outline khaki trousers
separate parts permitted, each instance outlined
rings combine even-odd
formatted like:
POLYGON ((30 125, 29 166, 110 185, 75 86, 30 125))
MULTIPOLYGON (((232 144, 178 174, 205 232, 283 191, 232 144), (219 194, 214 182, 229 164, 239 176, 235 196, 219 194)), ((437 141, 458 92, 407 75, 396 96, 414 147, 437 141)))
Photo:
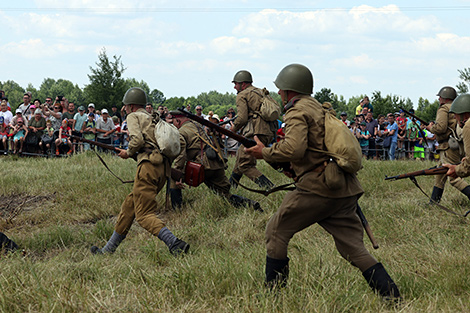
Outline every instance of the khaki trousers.
POLYGON ((333 236, 337 250, 341 255, 344 258, 363 272, 377 263, 376 258, 372 257, 365 247, 363 241, 363 228, 360 220, 356 212, 357 196, 338 199, 324 198, 315 194, 297 190, 295 190, 287 194, 278 210, 268 223, 266 229, 266 241, 267 255, 272 258, 277 259, 287 259, 287 252, 288 244, 293 235, 313 224, 317 223, 333 236))
POLYGON ((231 186, 228 179, 225 175, 225 169, 218 169, 216 170, 205 170, 205 178, 204 182, 208 188, 220 195, 230 198, 231 195, 230 190, 231 186))
POLYGON ((158 205, 156 198, 157 194, 163 187, 166 181, 164 173, 164 164, 154 165, 148 161, 143 161, 138 165, 132 192, 127 196, 122 204, 121 209, 115 226, 115 230, 118 234, 126 236, 134 220, 134 219, 145 229, 153 235, 157 236, 161 229, 165 226, 164 222, 159 219, 156 214, 158 205))
MULTIPOLYGON (((245 175, 250 179, 253 180, 263 175, 256 167, 257 162, 255 157, 248 154, 244 151, 245 146, 241 144, 237 151, 236 156, 236 161, 233 170, 234 174, 245 175)), ((271 137, 263 135, 258 135, 258 139, 266 146, 270 143, 271 137)))
MULTIPOLYGON (((435 175, 435 186, 441 189, 445 189, 444 188, 448 177, 451 185, 461 191, 469 185, 460 177, 454 178, 446 176, 446 173, 441 175, 435 175)), ((461 160, 460 152, 461 151, 457 150, 448 149, 443 151, 441 149, 440 153, 440 159, 439 166, 446 163, 453 164, 458 164, 461 160)))

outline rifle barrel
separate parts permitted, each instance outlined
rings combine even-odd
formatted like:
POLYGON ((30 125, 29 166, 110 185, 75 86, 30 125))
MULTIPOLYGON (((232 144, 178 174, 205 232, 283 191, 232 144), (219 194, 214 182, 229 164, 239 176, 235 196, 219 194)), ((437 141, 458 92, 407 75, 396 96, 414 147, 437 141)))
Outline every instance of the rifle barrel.
POLYGON ((408 173, 406 173, 394 176, 386 176, 385 180, 397 180, 412 177, 418 176, 433 175, 439 175, 447 173, 448 169, 448 168, 441 166, 437 167, 434 167, 427 169, 417 171, 408 173))

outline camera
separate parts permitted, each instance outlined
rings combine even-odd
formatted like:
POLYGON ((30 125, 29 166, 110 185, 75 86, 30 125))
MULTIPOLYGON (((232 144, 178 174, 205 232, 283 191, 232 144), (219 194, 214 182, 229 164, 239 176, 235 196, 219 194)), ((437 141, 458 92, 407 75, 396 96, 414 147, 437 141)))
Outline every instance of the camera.
POLYGON ((63 100, 63 96, 57 96, 58 100, 58 101, 62 101, 63 100))

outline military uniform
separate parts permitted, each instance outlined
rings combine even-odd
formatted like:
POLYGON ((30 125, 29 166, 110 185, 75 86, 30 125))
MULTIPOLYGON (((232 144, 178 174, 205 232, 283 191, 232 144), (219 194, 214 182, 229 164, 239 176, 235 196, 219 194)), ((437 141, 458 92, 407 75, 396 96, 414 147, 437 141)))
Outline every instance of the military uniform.
POLYGON ((470 176, 470 120, 467 120, 462 130, 462 138, 465 154, 465 158, 463 158, 460 164, 455 167, 455 171, 458 177, 466 177, 470 176))
MULTIPOLYGON (((261 104, 263 94, 261 90, 253 86, 250 86, 237 94, 236 100, 237 112, 237 117, 233 123, 234 125, 233 132, 241 131, 241 134, 246 137, 251 139, 256 135, 265 146, 273 142, 274 134, 269 123, 263 120, 258 114, 261 104)), ((264 175, 256 168, 256 159, 245 152, 242 144, 238 150, 236 156, 236 162, 234 166, 233 173, 238 180, 242 175, 246 175, 250 179, 255 181, 264 175)))
POLYGON ((127 196, 122 205, 115 228, 116 232, 125 236, 128 232, 132 224, 134 219, 145 229, 153 235, 157 236, 160 231, 166 224, 156 216, 158 205, 156 198, 157 194, 163 187, 166 181, 165 168, 169 164, 156 149, 156 142, 154 134, 154 130, 155 126, 152 122, 152 116, 143 108, 139 108, 136 112, 130 113, 127 117, 127 121, 129 133, 128 155, 133 158, 137 153, 137 160, 138 164, 132 192, 127 196))
MULTIPOLYGON (((447 163, 452 164, 458 164, 462 157, 459 149, 454 150, 449 148, 449 142, 448 144, 449 137, 452 133, 451 129, 455 131, 456 129, 456 122, 454 114, 449 112, 452 103, 441 104, 437 111, 435 124, 431 127, 430 131, 436 135, 436 139, 439 144, 437 148, 440 156, 440 165, 447 163)), ((449 183, 460 191, 462 191, 469 186, 463 179, 459 177, 455 178, 449 177, 449 183)), ((439 188, 441 192, 438 193, 442 194, 447 178, 446 173, 441 175, 436 175, 435 180, 435 187, 439 188)), ((434 200, 439 201, 441 195, 432 197, 434 200)))
POLYGON ((290 161, 297 177, 299 177, 295 190, 287 194, 278 210, 268 223, 266 230, 266 244, 268 257, 275 259, 287 259, 287 245, 295 233, 317 222, 334 237, 337 249, 343 257, 363 271, 378 263, 376 259, 372 257, 366 249, 363 242, 363 229, 356 211, 357 200, 364 192, 356 176, 342 171, 344 178, 344 185, 337 190, 330 190, 325 183, 323 167, 324 162, 329 160, 328 156, 322 153, 311 151, 307 148, 312 148, 326 150, 324 144, 324 112, 321 104, 309 95, 300 95, 294 98, 292 107, 285 113, 285 139, 262 151, 264 159, 269 162, 283 162, 290 161))

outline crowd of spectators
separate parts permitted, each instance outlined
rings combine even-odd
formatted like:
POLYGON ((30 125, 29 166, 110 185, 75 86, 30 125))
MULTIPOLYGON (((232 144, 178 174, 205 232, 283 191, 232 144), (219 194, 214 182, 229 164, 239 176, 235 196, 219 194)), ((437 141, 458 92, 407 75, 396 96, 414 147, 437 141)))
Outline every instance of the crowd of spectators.
MULTIPOLYGON (((347 112, 343 112, 339 115, 342 121, 351 131, 358 140, 360 144, 364 158, 372 159, 393 160, 397 159, 436 160, 438 157, 436 150, 437 145, 436 136, 426 129, 424 124, 414 118, 407 117, 403 111, 387 113, 387 117, 379 113, 374 120, 373 108, 367 96, 359 102, 360 103, 356 109, 356 115, 352 120, 348 120, 347 112)), ((414 110, 410 108, 410 113, 414 114, 414 110)))

